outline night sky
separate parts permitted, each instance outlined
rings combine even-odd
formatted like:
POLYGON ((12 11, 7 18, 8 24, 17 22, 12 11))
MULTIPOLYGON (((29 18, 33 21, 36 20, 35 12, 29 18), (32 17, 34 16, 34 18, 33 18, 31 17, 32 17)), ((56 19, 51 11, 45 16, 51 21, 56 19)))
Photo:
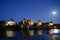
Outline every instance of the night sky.
POLYGON ((7 20, 11 18, 12 18, 17 22, 24 18, 31 19, 35 22, 37 22, 39 19, 43 21, 43 22, 47 22, 52 21, 55 23, 60 23, 60 0, 0 0, 0 20, 7 20), (53 13, 51 12, 56 11, 56 14, 54 16, 53 13))

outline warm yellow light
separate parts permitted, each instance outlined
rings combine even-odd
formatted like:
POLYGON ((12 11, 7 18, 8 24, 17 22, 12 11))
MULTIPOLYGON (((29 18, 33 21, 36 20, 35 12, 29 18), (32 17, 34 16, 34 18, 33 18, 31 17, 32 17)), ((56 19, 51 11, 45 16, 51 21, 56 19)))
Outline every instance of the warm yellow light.
POLYGON ((23 25, 25 22, 25 20, 22 20, 23 25))
POLYGON ((23 25, 21 25, 21 28, 23 28, 23 25))
POLYGON ((22 24, 26 24, 27 23, 27 19, 24 18, 22 21, 22 24))
POLYGON ((31 19, 31 27, 34 23, 31 19))
POLYGON ((49 29, 49 34, 53 34, 54 30, 52 28, 50 31, 49 29))
POLYGON ((49 29, 49 34, 58 33, 60 32, 60 30, 58 29, 51 29, 50 31, 49 29))
POLYGON ((34 23, 32 20, 28 20, 28 24, 31 26, 35 24, 34 23))
POLYGON ((41 26, 42 25, 42 21, 40 19, 37 24, 37 26, 41 26))
POLYGON ((14 36, 14 32, 12 31, 8 31, 7 29, 6 33, 7 37, 13 37, 14 36))
POLYGON ((37 25, 37 26, 41 26, 42 24, 42 22, 38 22, 37 25))
POLYGON ((13 21, 8 21, 7 20, 6 25, 11 25, 9 26, 14 25, 15 25, 17 24, 13 21))
POLYGON ((30 23, 32 22, 28 21, 28 25, 32 24, 30 23))
POLYGON ((38 35, 42 35, 42 30, 38 30, 38 35))
POLYGON ((53 26, 53 23, 49 23, 49 26, 53 26))
POLYGON ((34 30, 29 30, 28 32, 29 36, 33 36, 34 34, 34 30))
POLYGON ((54 26, 54 28, 57 28, 57 26, 54 26))

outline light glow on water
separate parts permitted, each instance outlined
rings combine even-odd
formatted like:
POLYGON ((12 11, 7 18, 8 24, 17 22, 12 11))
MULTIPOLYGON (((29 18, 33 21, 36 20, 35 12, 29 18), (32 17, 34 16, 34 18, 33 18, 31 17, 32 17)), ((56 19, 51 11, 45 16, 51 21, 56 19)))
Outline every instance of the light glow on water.
POLYGON ((60 31, 59 29, 54 29, 53 33, 54 32, 55 33, 59 33, 60 31))

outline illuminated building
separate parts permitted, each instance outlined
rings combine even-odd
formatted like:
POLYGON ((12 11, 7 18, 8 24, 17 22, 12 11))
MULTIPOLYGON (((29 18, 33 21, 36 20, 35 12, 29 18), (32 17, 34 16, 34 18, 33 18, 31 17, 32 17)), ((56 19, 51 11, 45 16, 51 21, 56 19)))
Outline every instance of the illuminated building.
POLYGON ((34 22, 32 20, 28 20, 28 25, 30 26, 34 25, 34 22))
POLYGON ((40 19, 37 24, 37 26, 41 26, 42 25, 42 21, 40 19))
MULTIPOLYGON (((42 21, 40 19, 37 24, 37 26, 42 26, 42 21)), ((42 35, 42 30, 38 30, 37 33, 38 31, 38 35, 42 35)))
POLYGON ((8 20, 5 24, 5 26, 9 26, 7 25, 11 26, 16 25, 16 22, 12 19, 8 20))
POLYGON ((27 19, 23 18, 22 20, 22 24, 26 24, 27 23, 27 19))
MULTIPOLYGON (((34 35, 34 31, 36 28, 38 35, 42 35, 43 33, 42 34, 43 29, 47 29, 46 28, 51 30, 48 30, 50 35, 55 34, 53 33, 58 33, 59 31, 57 28, 57 27, 60 28, 60 24, 53 24, 52 20, 51 22, 43 23, 42 22, 40 19, 37 23, 32 22, 34 21, 30 19, 24 19, 19 23, 21 24, 16 25, 16 22, 12 19, 9 20, 5 22, 5 21, 0 22, 0 25, 4 24, 6 25, 4 27, 3 25, 0 29, 4 30, 2 29, 11 30, 16 30, 16 29, 20 31, 21 31, 22 35, 26 35, 33 36, 34 35), (1 24, 1 23, 2 23, 3 24, 1 24), (53 29, 54 28, 56 29, 53 29)), ((12 31, 8 31, 6 32, 8 37, 13 35, 14 32, 12 31), (11 35, 9 35, 10 32, 11 35)))
POLYGON ((31 21, 30 25, 32 26, 34 23, 32 20, 31 21))
POLYGON ((52 21, 50 23, 49 21, 49 26, 53 26, 54 25, 52 21))
POLYGON ((28 25, 32 24, 31 23, 30 18, 28 21, 28 25))

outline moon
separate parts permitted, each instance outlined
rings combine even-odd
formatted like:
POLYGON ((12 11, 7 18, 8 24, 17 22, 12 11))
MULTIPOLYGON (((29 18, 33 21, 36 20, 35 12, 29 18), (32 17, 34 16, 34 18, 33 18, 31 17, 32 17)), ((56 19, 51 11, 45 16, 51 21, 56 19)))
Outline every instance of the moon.
POLYGON ((56 15, 57 14, 55 10, 54 12, 53 10, 52 15, 56 15))

